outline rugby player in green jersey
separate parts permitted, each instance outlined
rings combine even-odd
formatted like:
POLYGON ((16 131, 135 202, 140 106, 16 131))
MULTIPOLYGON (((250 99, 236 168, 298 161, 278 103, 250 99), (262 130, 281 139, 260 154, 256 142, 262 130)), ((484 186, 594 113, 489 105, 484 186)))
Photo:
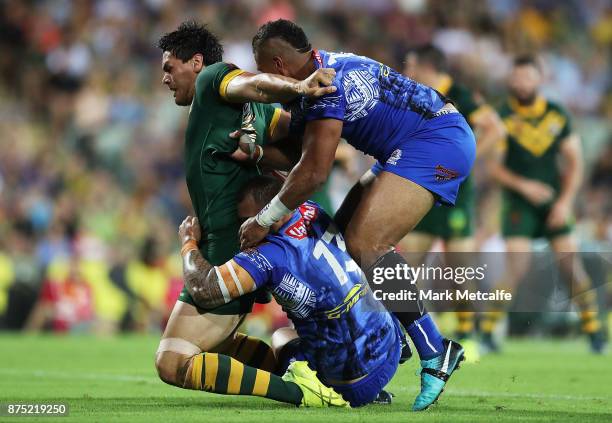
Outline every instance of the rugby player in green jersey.
MULTIPOLYGON (((494 109, 476 97, 469 88, 457 82, 449 75, 446 58, 443 52, 433 45, 425 45, 407 52, 403 74, 421 83, 431 86, 454 102, 459 111, 463 114, 474 131, 477 141, 477 158, 482 160, 505 135, 503 123, 494 109)), ((444 207, 433 207, 414 229, 398 244, 402 251, 426 255, 436 240, 442 240, 444 251, 451 253, 475 252, 474 226, 476 197, 473 177, 469 176, 461 185, 454 208, 444 207)), ((478 349, 476 344, 467 340, 471 338, 474 328, 474 314, 465 303, 457 306, 463 310, 457 313, 458 321, 457 336, 466 350, 467 359, 474 362, 478 359, 478 349)))
MULTIPOLYGON (((197 245, 204 258, 214 265, 222 265, 238 252, 238 231, 241 223, 238 219, 236 197, 244 183, 260 173, 256 167, 245 167, 230 159, 229 155, 236 149, 237 141, 228 137, 230 132, 240 128, 256 146, 283 138, 288 130, 289 115, 269 105, 255 102, 286 102, 297 96, 317 97, 333 92, 335 88, 329 86, 335 74, 333 70, 320 69, 303 81, 269 74, 251 74, 222 61, 222 47, 217 38, 203 26, 195 22, 185 22, 176 29, 160 38, 158 45, 162 52, 163 82, 173 93, 177 105, 190 107, 185 139, 185 169, 187 185, 196 216, 205 236, 197 245)), ((250 312, 255 301, 268 302, 267 294, 254 292, 216 308, 207 310, 197 307, 189 290, 198 287, 186 286, 175 305, 161 340, 156 356, 156 367, 161 380, 179 387, 229 394, 255 395, 303 406, 343 405, 333 403, 336 396, 312 374, 292 375, 295 382, 287 382, 273 373, 276 363, 272 350, 265 342, 236 332, 245 314, 250 312)), ((225 266, 220 268, 219 277, 228 280, 236 275, 225 266)))
MULTIPOLYGON (((503 186, 502 232, 508 253, 507 264, 508 274, 500 284, 512 288, 516 286, 527 272, 530 264, 531 241, 536 238, 546 238, 558 259, 561 274, 568 279, 572 299, 580 311, 583 332, 589 335, 592 351, 598 353, 604 350, 606 340, 598 314, 598 307, 591 280, 587 273, 579 256, 577 242, 573 232, 573 210, 576 194, 581 184, 583 170, 580 138, 572 129, 569 116, 565 110, 539 93, 542 73, 537 59, 530 55, 516 57, 509 81, 510 97, 499 111, 507 130, 507 137, 501 150, 501 158, 492 165, 492 176, 503 186), (559 167, 559 158, 563 163, 563 167, 559 167)), ((501 311, 492 311, 486 315, 482 330, 490 334, 501 316, 501 311)), ((489 347, 497 350, 497 345, 489 335, 489 347)))

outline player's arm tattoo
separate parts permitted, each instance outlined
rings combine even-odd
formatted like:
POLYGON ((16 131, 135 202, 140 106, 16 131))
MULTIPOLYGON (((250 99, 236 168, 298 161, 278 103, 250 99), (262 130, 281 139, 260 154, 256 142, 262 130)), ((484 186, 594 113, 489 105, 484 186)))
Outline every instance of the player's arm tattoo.
POLYGON ((189 250, 183 255, 183 270, 184 282, 196 305, 208 309, 215 308, 227 303, 240 296, 250 293, 256 289, 256 284, 252 276, 241 266, 232 259, 220 266, 213 266, 203 257, 197 247, 189 250))
POLYGON ((218 280, 218 274, 214 266, 204 259, 199 250, 195 249, 184 255, 183 260, 183 276, 185 285, 189 293, 192 297, 197 306, 208 309, 217 307, 227 302, 220 287, 218 280))

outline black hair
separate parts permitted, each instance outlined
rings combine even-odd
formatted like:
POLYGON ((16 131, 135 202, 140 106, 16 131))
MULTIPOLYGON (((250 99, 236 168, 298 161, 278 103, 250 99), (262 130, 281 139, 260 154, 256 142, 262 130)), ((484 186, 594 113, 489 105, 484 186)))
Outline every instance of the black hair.
POLYGON ((199 53, 203 55, 205 65, 210 65, 222 61, 223 48, 219 40, 213 33, 208 30, 206 26, 195 21, 191 20, 184 22, 174 31, 165 34, 158 40, 158 47, 163 51, 168 51, 184 63, 191 59, 194 55, 199 53))
POLYGON ((261 26, 253 38, 252 43, 252 47, 254 52, 266 41, 273 38, 279 38, 285 41, 301 53, 309 52, 312 48, 310 43, 302 28, 295 23, 291 21, 283 19, 279 19, 275 21, 270 21, 261 26))
POLYGON ((537 70, 541 72, 541 65, 537 57, 530 53, 526 53, 515 56, 513 63, 514 67, 523 66, 534 66, 537 70))
POLYGON ((246 182, 241 189, 238 195, 238 203, 244 200, 249 195, 251 195, 255 201, 257 205, 264 206, 272 200, 280 191, 284 183, 280 179, 270 176, 260 175, 246 182))
POLYGON ((414 54, 417 56, 419 63, 426 63, 434 67, 435 70, 439 72, 447 72, 447 61, 445 56, 442 50, 431 44, 426 44, 410 50, 407 54, 414 54))

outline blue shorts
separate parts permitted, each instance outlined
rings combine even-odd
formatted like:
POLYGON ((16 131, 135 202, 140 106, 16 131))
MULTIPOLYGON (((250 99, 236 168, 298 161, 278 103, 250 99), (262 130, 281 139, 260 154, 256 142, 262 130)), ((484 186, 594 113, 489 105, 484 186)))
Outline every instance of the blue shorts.
POLYGON ((379 161, 370 170, 377 176, 382 170, 395 174, 411 181, 427 189, 435 195, 437 204, 454 205, 460 184, 466 179, 470 172, 476 156, 476 147, 474 134, 463 116, 458 113, 451 113, 430 119, 423 127, 408 139, 401 143, 395 151, 389 156, 384 164, 379 161))

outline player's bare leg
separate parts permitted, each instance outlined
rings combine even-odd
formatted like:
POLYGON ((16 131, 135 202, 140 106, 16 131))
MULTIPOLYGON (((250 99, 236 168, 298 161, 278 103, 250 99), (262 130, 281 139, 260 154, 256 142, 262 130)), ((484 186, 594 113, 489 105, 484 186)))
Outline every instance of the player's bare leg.
POLYGON ((204 352, 216 352, 227 348, 242 319, 240 315, 230 315, 200 314, 194 306, 177 300, 167 325, 160 341, 160 345, 156 354, 156 368, 161 379, 166 383, 181 386, 184 381, 184 366, 192 356, 204 352))
POLYGON ((200 314, 194 306, 183 302, 177 301, 159 346, 156 357, 156 366, 160 377, 164 382, 183 388, 226 394, 259 396, 297 405, 302 405, 304 396, 302 390, 296 383, 284 381, 281 377, 264 370, 249 366, 223 353, 231 351, 234 344, 236 331, 242 320, 242 315, 219 315, 208 313, 200 314))
POLYGON ((434 197, 428 190, 411 181, 391 173, 384 171, 370 183, 368 191, 363 194, 348 224, 345 235, 348 251, 357 262, 364 268, 371 266, 377 258, 393 250, 397 244, 423 217, 432 208, 434 201, 434 197))
MULTIPOLYGON (((363 194, 348 224, 345 234, 347 248, 352 257, 371 273, 374 267, 394 267, 407 265, 406 261, 393 250, 395 246, 422 218, 430 210, 434 203, 434 195, 426 189, 411 181, 391 173, 383 171, 370 184, 367 192, 363 194)), ((416 300, 413 310, 393 313, 405 327, 413 342, 421 359, 421 390, 413 405, 413 410, 424 410, 437 400, 450 376, 458 366, 464 355, 463 349, 459 344, 443 338, 420 300, 416 300)), ((407 284, 408 289, 414 286, 407 284)))
MULTIPOLYGON (((376 177, 367 181, 367 191, 362 193, 359 203, 354 208, 345 232, 345 238, 347 249, 355 261, 364 269, 368 269, 380 258, 393 252, 396 245, 422 218, 430 209, 434 202, 434 197, 428 190, 411 181, 391 173, 383 171, 376 177)), ((419 305, 419 311, 407 313, 394 313, 405 327, 422 315, 423 306, 419 305)), ((405 262, 399 255, 394 253, 393 260, 405 262)))
MULTIPOLYGON (((531 252, 532 248, 531 239, 527 237, 508 237, 505 241, 506 252, 505 269, 505 274, 503 278, 494 285, 493 289, 503 289, 509 292, 514 292, 521 281, 527 273, 531 264, 531 252)), ((499 322, 504 315, 505 309, 505 304, 491 304, 491 310, 484 313, 481 327, 483 338, 483 346, 487 352, 495 352, 499 351, 499 345, 495 340, 493 334, 499 322)))
POLYGON ((596 353, 601 353, 605 350, 606 339, 599 316, 599 310, 596 293, 594 289, 592 281, 585 269, 582 261, 578 252, 578 245, 573 235, 569 234, 556 237, 551 240, 551 247, 556 255, 561 275, 565 277, 568 284, 568 289, 571 294, 571 299, 576 305, 580 311, 580 315, 582 326, 582 331, 589 336, 592 351, 596 353))
MULTIPOLYGON (((345 197, 341 205, 334 216, 334 220, 342 233, 345 233, 346 229, 363 197, 367 195, 371 189, 372 184, 376 178, 376 176, 371 170, 367 170, 361 177, 357 183, 353 186, 345 197)), ((404 363, 412 357, 412 351, 409 344, 407 344, 403 347, 401 356, 400 363, 404 363)), ((389 393, 386 401, 379 401, 382 403, 391 403, 391 396, 389 393)), ((385 393, 384 391, 380 393, 384 397, 385 393)))

